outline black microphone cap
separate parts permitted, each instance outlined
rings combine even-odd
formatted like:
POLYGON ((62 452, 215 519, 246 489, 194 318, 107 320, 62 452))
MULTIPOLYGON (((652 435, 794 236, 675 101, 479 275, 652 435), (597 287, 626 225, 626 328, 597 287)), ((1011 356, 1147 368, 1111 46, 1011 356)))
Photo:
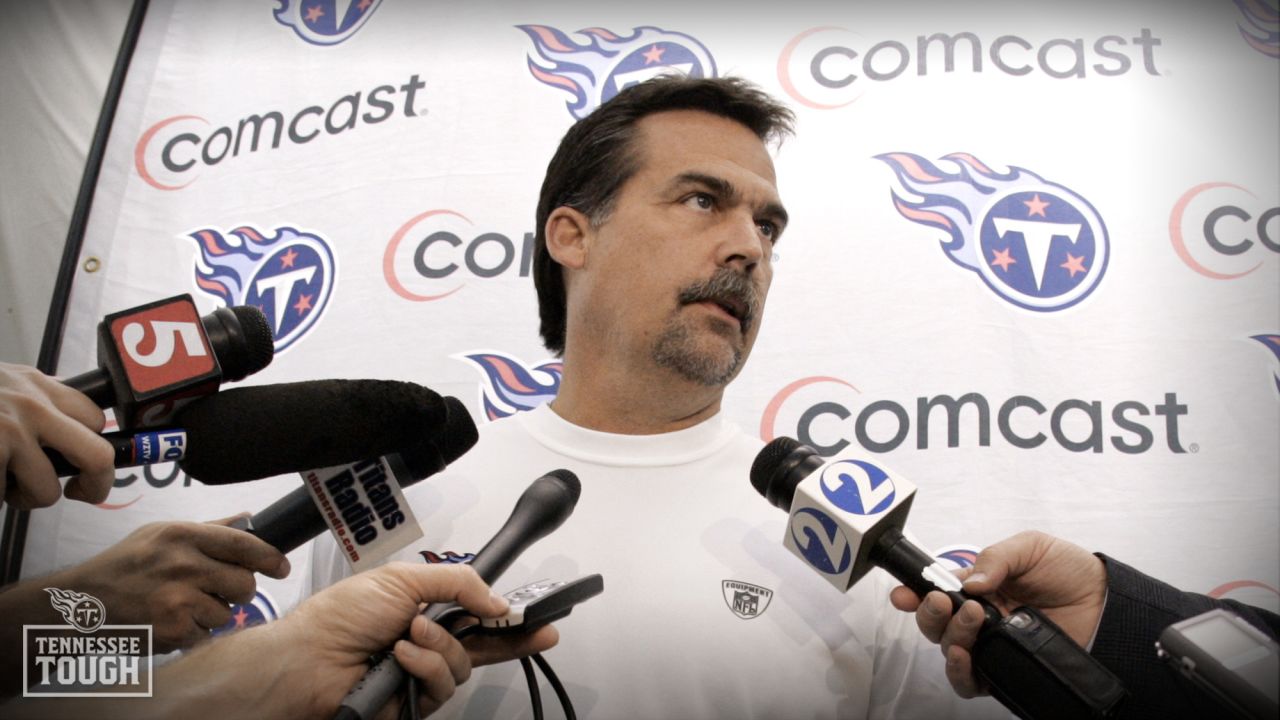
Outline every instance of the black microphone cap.
POLYGON ((547 473, 544 477, 559 480, 570 494, 571 501, 575 506, 581 495, 581 484, 579 478, 572 472, 566 469, 556 469, 547 473))
POLYGON ((202 323, 221 367, 224 381, 235 382, 261 370, 270 364, 274 356, 274 338, 268 322, 262 311, 252 306, 241 305, 228 308, 220 308, 202 318, 202 323))
POLYGON ((193 402, 178 413, 177 424, 188 431, 188 450, 180 465, 190 476, 207 484, 226 484, 360 461, 396 452, 434 434, 445 421, 445 405, 437 393, 413 383, 385 380, 322 380, 237 388, 222 391, 193 402))
POLYGON ((234 373, 239 377, 233 377, 231 372, 227 372, 229 379, 237 380, 260 371, 271 363, 274 356, 274 339, 272 330, 263 312, 254 306, 233 306, 231 310, 239 322, 244 335, 247 352, 243 366, 236 368, 234 373))
POLYGON ((759 452, 752 465, 750 472, 750 480, 753 487, 762 495, 766 494, 772 476, 774 472, 791 452, 801 445, 798 441, 789 437, 784 436, 777 438, 769 443, 759 452))
POLYGON ((807 475, 822 464, 822 460, 816 450, 784 435, 770 442, 758 453, 750 471, 750 480, 753 487, 774 506, 789 511, 796 487, 807 475))

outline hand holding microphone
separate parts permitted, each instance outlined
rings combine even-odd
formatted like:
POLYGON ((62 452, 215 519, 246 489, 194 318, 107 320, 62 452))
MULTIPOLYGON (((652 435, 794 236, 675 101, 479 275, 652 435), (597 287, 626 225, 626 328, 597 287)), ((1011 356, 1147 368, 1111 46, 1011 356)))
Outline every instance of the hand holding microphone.
POLYGON ((274 355, 274 339, 263 312, 251 306, 221 308, 200 318, 189 295, 180 295, 105 316, 98 328, 98 368, 64 380, 65 384, 85 394, 101 408, 114 407, 117 424, 123 430, 164 426, 185 402, 216 392, 221 383, 240 380, 268 366, 274 355))
MULTIPOLYGON (((476 555, 469 566, 487 583, 492 584, 515 560, 528 547, 560 526, 573 511, 581 493, 581 484, 575 474, 560 468, 537 479, 521 496, 505 524, 476 555)), ((393 656, 387 655, 378 660, 343 700, 338 713, 334 716, 336 720, 372 719, 397 691, 405 677, 403 669, 393 656)), ((456 605, 439 603, 429 606, 423 614, 432 623, 456 605)))
POLYGON ((68 498, 97 503, 105 499, 114 480, 112 446, 98 434, 106 423, 104 413, 84 395, 30 367, 0 363, 0 470, 0 500, 23 510, 52 505, 64 491, 43 448, 56 448, 80 469, 79 475, 67 483, 65 491, 68 498))
POLYGON ((179 409, 174 428, 97 436, 91 428, 101 428, 101 413, 76 391, 32 369, 0 365, 0 462, 9 454, 9 470, 22 473, 9 480, 14 492, 42 492, 29 506, 36 507, 56 502, 58 487, 56 476, 80 472, 81 479, 68 482, 69 494, 92 504, 104 500, 113 480, 110 468, 173 461, 194 478, 208 484, 239 483, 312 468, 342 464, 394 452, 432 436, 446 423, 447 406, 437 393, 413 383, 387 380, 324 380, 235 388, 201 398, 179 409), (65 407, 88 422, 80 422, 59 407, 65 407), (84 486, 94 489, 90 495, 79 494, 84 486))
POLYGON ((0 363, 0 499, 23 510, 52 505, 63 491, 54 474, 80 474, 67 483, 66 497, 96 504, 104 500, 113 482, 111 445, 98 436, 106 422, 101 408, 113 408, 120 428, 154 427, 171 419, 174 412, 196 398, 215 392, 221 382, 239 380, 269 365, 274 353, 272 334, 263 314, 253 307, 221 308, 201 319, 190 297, 185 294, 110 315, 99 325, 98 368, 60 382, 31 368, 0 363), (66 459, 60 466, 41 449, 55 450, 51 457, 66 459))
POLYGON ((27 621, 32 624, 58 620, 42 588, 55 587, 86 593, 103 601, 114 624, 153 626, 155 653, 187 648, 209 637, 211 629, 221 627, 231 619, 230 603, 249 603, 256 590, 255 572, 278 579, 288 576, 291 567, 284 555, 267 543, 228 526, 233 517, 209 522, 166 521, 144 524, 118 542, 88 560, 55 573, 6 588, 0 600, 9 627, 15 629, 24 624, 15 620, 26 609, 14 603, 16 598, 31 590, 30 602, 38 613, 27 621))
POLYGON ((975 635, 973 665, 993 696, 1018 716, 1037 720, 1106 717, 1114 712, 1127 693, 1120 680, 1034 605, 1017 606, 1007 616, 985 599, 966 593, 957 578, 908 540, 902 532, 916 487, 875 461, 843 455, 825 461, 814 449, 782 436, 762 449, 751 469, 751 484, 766 500, 790 513, 784 545, 844 592, 874 566, 883 568, 919 596, 934 596, 927 608, 937 609, 947 618, 964 608, 956 628, 975 635))
MULTIPOLYGON (((752 486, 774 505, 792 514, 784 543, 843 593, 874 567, 881 567, 910 588, 923 595, 936 590, 950 598, 952 613, 972 597, 963 593, 959 581, 928 554, 909 541, 902 532, 916 489, 901 476, 893 476, 878 464, 859 459, 838 457, 827 463, 814 449, 782 436, 763 448, 752 465, 751 478, 752 486)), ((983 610, 990 624, 1001 619, 997 610, 986 603, 983 610)))
POLYGON ((64 621, 51 605, 46 587, 87 593, 103 603, 113 624, 152 626, 154 654, 189 648, 210 638, 210 631, 227 623, 232 618, 229 603, 248 603, 256 592, 255 572, 274 578, 285 578, 291 569, 284 555, 265 542, 226 525, 230 519, 206 523, 173 521, 145 524, 89 560, 46 576, 22 581, 0 591, 0 695, 0 699, 18 694, 22 691, 23 626, 59 624, 64 621))
MULTIPOLYGON (((974 566, 957 572, 967 593, 986 598, 1005 614, 1022 605, 1037 607, 1079 645, 1088 645, 1101 616, 1106 594, 1106 573, 1101 559, 1078 546, 1040 532, 1027 531, 988 547, 978 555, 974 566)), ((916 613, 917 624, 926 638, 940 645, 946 660, 947 677, 957 694, 967 698, 988 693, 986 683, 974 674, 972 651, 983 623, 977 603, 967 603, 952 617, 949 600, 933 591, 922 597, 907 587, 897 587, 891 594, 891 602, 898 610, 916 613)))
POLYGON ((547 625, 528 635, 476 638, 484 644, 462 643, 417 613, 421 603, 456 603, 479 618, 499 617, 507 607, 468 566, 390 563, 346 579, 312 596, 279 620, 217 638, 156 670, 152 697, 126 698, 67 697, 18 699, 0 707, 0 714, 9 719, 78 720, 88 717, 126 717, 136 720, 183 718, 188 720, 251 717, 260 720, 325 717, 333 713, 345 690, 366 670, 369 654, 394 644, 395 657, 418 682, 422 691, 414 699, 422 712, 432 712, 452 695, 457 685, 467 680, 473 666, 518 658, 549 649, 559 640, 556 628, 547 625))
POLYGON ((299 648, 311 647, 313 651, 299 656, 297 663, 313 692, 306 698, 308 713, 294 713, 300 717, 324 717, 333 714, 344 693, 366 670, 370 653, 390 647, 398 667, 419 680, 419 701, 423 715, 434 711, 452 696, 456 687, 469 679, 471 667, 510 660, 548 649, 558 643, 558 631, 551 625, 525 635, 473 638, 465 646, 417 611, 422 602, 460 606, 479 617, 497 617, 507 610, 507 600, 493 593, 473 569, 465 565, 424 565, 393 562, 354 576, 321 591, 279 621, 281 634, 295 636, 299 648), (343 660, 340 674, 327 663, 316 669, 316 650, 327 646, 335 649, 326 655, 343 660))

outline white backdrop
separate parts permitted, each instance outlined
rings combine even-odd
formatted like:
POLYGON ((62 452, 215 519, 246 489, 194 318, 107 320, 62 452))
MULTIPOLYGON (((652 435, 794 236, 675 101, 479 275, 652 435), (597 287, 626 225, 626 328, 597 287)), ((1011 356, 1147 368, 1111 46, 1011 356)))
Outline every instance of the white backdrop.
POLYGON ((0 24, 0 129, 0 233, 0 361, 35 364, 61 253, 91 138, 131 3, 127 0, 50 0, 38 3, 0 2, 5 18, 0 24))
MULTIPOLYGON (((210 3, 174 0, 152 3, 111 139, 73 291, 60 372, 73 374, 93 365, 95 325, 105 313, 188 292, 203 311, 246 301, 241 286, 305 268, 268 294, 279 350, 272 366, 245 382, 272 383, 333 376, 407 379, 464 399, 477 419, 532 406, 553 394, 557 369, 538 342, 536 305, 524 258, 542 172, 580 97, 588 110, 615 87, 672 64, 686 72, 746 76, 796 109, 799 131, 777 153, 780 190, 793 220, 780 246, 764 327, 752 359, 726 395, 726 412, 750 433, 794 436, 827 448, 861 443, 921 485, 910 526, 933 549, 975 548, 1033 526, 1107 552, 1182 587, 1280 609, 1280 157, 1280 25, 1273 2, 937 3, 902 11, 896 3, 800 3, 747 13, 663 3, 606 9, 580 4, 477 3, 455 10, 404 0, 210 3)), ((291 476, 237 487, 207 488, 162 465, 147 472, 122 470, 107 504, 64 503, 34 513, 23 574, 40 574, 80 560, 153 518, 207 519, 260 508, 299 482, 291 476)), ((287 581, 261 581, 276 610, 293 604, 302 573, 287 581)))

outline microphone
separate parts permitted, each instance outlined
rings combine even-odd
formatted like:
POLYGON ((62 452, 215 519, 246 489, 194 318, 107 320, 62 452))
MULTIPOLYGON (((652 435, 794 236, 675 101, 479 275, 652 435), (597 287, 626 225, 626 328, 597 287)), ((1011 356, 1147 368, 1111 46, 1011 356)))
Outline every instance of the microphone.
MULTIPOLYGON (((445 425, 447 406, 436 392, 408 381, 367 380, 323 380, 234 388, 203 397, 182 408, 177 419, 180 427, 139 433, 113 433, 105 435, 116 449, 116 467, 174 461, 193 478, 210 485, 237 483, 380 456, 411 445, 445 425)), ((79 470, 56 451, 45 449, 60 476, 74 474, 79 470)))
POLYGON ((189 293, 107 315, 98 325, 97 368, 62 381, 87 396, 101 408, 114 408, 117 424, 123 431, 165 426, 181 406, 201 396, 214 393, 222 382, 239 380, 268 366, 274 355, 273 334, 262 311, 250 306, 223 307, 201 318, 189 293))
POLYGON ((181 419, 189 428, 216 429, 216 436, 196 451, 198 436, 190 437, 190 450, 179 466, 195 479, 210 485, 237 483, 320 467, 326 467, 384 455, 413 444, 422 437, 434 433, 444 424, 447 410, 441 397, 435 391, 408 381, 359 379, 307 381, 230 389, 197 401, 182 411, 181 419))
POLYGON ((960 581, 927 553, 910 542, 902 532, 916 489, 914 485, 874 463, 849 457, 824 460, 815 450, 788 437, 779 437, 762 449, 753 463, 749 477, 754 488, 772 504, 790 513, 789 529, 783 544, 844 593, 874 567, 881 567, 921 597, 934 590, 941 590, 951 599, 954 613, 967 598, 982 602, 988 623, 1000 620, 1000 612, 981 599, 964 593, 960 581))
POLYGON ((825 461, 816 450, 785 436, 770 442, 758 455, 749 473, 752 486, 772 504, 791 513, 784 544, 843 593, 873 567, 880 567, 921 597, 937 589, 951 598, 953 615, 968 598, 979 602, 985 616, 972 652, 974 670, 987 682, 991 695, 1021 718, 1061 720, 1110 716, 1127 693, 1119 679, 1037 609, 1025 606, 1014 609, 1006 618, 987 600, 965 593, 959 580, 902 534, 916 487, 878 464, 844 454, 825 461))
MULTIPOLYGON (((558 528, 572 513, 581 493, 581 484, 575 474, 565 469, 557 469, 541 477, 529 486, 521 496, 506 523, 477 554, 470 564, 484 581, 490 585, 533 543, 558 528)), ((404 672, 389 651, 370 669, 346 697, 335 716, 335 720, 344 720, 373 718, 403 681, 404 672)), ((453 602, 430 605, 424 614, 433 621, 455 606, 453 602)), ((415 702, 415 698, 407 698, 405 702, 415 702)))
MULTIPOLYGON (((559 527, 572 513, 581 494, 581 484, 576 475, 567 469, 557 469, 548 473, 532 483, 519 498, 511 514, 503 526, 477 554, 470 564, 486 583, 493 584, 527 548, 559 527)), ((438 617, 441 612, 427 613, 438 617)))
MULTIPOLYGON (((443 397, 446 418, 440 431, 420 437, 408 448, 383 456, 401 490, 439 472, 471 448, 479 437, 474 423, 462 402, 452 397, 443 397)), ((287 553, 324 532, 329 527, 306 487, 298 487, 249 519, 237 520, 231 525, 251 532, 283 553, 287 553)))

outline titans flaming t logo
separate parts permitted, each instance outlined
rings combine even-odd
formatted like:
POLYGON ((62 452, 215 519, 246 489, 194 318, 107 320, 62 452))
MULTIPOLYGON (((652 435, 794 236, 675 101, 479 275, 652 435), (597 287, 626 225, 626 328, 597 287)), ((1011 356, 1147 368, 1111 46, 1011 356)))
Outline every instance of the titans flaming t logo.
POLYGON ((977 274, 998 295, 1018 307, 1043 312, 1060 311, 1083 300, 1097 287, 1105 271, 1109 253, 1109 240, 1102 219, 1084 198, 1025 169, 1011 167, 1007 174, 997 173, 972 155, 957 152, 943 157, 960 168, 958 173, 947 173, 919 155, 898 152, 875 156, 891 167, 905 191, 921 198, 918 202, 892 191, 895 207, 902 216, 913 222, 946 231, 950 237, 941 246, 954 263, 977 274))
MULTIPOLYGON (((1259 334, 1250 337, 1260 343, 1265 347, 1273 354, 1276 361, 1280 362, 1280 334, 1259 334)), ((1277 392, 1280 393, 1280 369, 1273 376, 1277 392)))
POLYGON ((475 553, 459 553, 449 550, 444 551, 443 554, 428 550, 419 551, 419 554, 427 564, 460 564, 469 563, 473 561, 476 555, 475 553))
POLYGON ((484 379, 481 384, 481 401, 487 420, 493 420, 533 409, 552 400, 558 392, 564 364, 558 360, 549 360, 530 368, 514 357, 500 353, 490 351, 465 353, 453 356, 470 364, 480 371, 484 379))
POLYGON ((215 229, 201 229, 187 235, 198 243, 201 258, 196 262, 196 284, 202 291, 219 299, 228 306, 251 305, 261 309, 272 328, 276 354, 282 352, 313 327, 327 305, 335 280, 336 266, 328 244, 318 235, 286 227, 277 228, 270 240, 253 227, 241 226, 225 234, 215 229))
POLYGON ((1280 58, 1280 9, 1274 1, 1269 3, 1264 0, 1233 0, 1242 15, 1242 21, 1238 23, 1238 29, 1243 39, 1254 49, 1272 58, 1280 58))
POLYGON ((103 604, 100 600, 93 596, 75 591, 56 588, 43 588, 50 596, 52 607, 61 614, 66 622, 82 633, 90 633, 101 627, 105 622, 105 609, 103 604))
POLYGON ((621 37, 604 28, 587 28, 577 33, 591 38, 587 44, 577 43, 561 30, 541 25, 519 25, 533 42, 539 62, 531 54, 527 62, 531 74, 544 84, 566 90, 575 96, 565 104, 575 119, 581 119, 627 86, 642 82, 660 74, 676 71, 695 78, 716 76, 715 62, 707 48, 690 36, 649 26, 636 28, 630 36, 621 37))
POLYGON ((280 24, 290 27, 306 42, 318 45, 333 45, 343 42, 357 32, 377 8, 382 0, 290 0, 277 0, 280 6, 274 13, 275 18, 280 24))
POLYGON ((936 559, 949 569, 959 569, 973 567, 976 561, 976 557, 980 553, 981 549, 975 546, 967 545, 955 545, 939 549, 934 554, 936 559))

